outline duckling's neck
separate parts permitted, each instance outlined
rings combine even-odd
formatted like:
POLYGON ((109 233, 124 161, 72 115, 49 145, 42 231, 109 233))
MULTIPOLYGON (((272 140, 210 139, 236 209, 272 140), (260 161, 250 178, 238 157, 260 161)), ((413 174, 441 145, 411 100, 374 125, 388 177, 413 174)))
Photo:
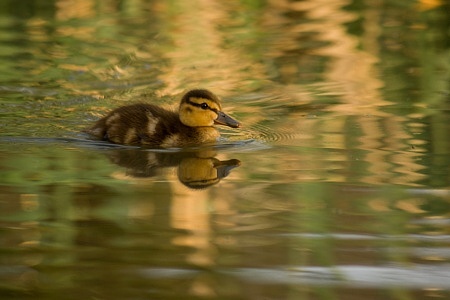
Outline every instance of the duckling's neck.
POLYGON ((203 127, 196 127, 195 130, 198 135, 203 142, 212 142, 217 140, 217 139, 220 135, 219 131, 214 127, 212 126, 207 126, 203 127))

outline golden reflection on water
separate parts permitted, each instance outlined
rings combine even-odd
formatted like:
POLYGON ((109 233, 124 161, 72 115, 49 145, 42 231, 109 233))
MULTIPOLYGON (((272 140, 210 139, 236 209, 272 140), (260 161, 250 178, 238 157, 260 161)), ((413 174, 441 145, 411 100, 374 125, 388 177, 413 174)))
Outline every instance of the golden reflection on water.
MULTIPOLYGON (((349 1, 334 1, 330 4, 326 1, 307 1, 297 2, 281 1, 286 3, 273 9, 277 15, 285 15, 296 12, 304 15, 308 22, 300 23, 295 19, 287 20, 283 27, 282 33, 278 38, 278 42, 272 44, 276 49, 268 49, 276 59, 285 56, 287 51, 294 51, 303 45, 298 42, 301 35, 313 34, 314 38, 321 46, 311 50, 309 54, 331 58, 327 64, 323 84, 324 92, 340 96, 344 103, 330 108, 340 112, 351 113, 357 110, 360 114, 363 107, 363 113, 377 113, 379 107, 388 104, 382 100, 379 90, 383 85, 382 81, 378 79, 375 65, 378 61, 376 56, 366 51, 358 50, 358 40, 355 36, 349 35, 343 24, 353 20, 358 16, 340 9, 349 3, 349 1)), ((290 65, 282 66, 281 70, 288 71, 281 74, 281 79, 288 82, 290 78, 297 78, 302 76, 301 64, 296 67, 295 61, 291 59, 286 61, 290 65)), ((301 52, 298 53, 297 61, 301 61, 301 52)))
POLYGON ((178 2, 175 9, 180 13, 175 16, 170 12, 174 8, 168 2, 164 7, 159 7, 161 13, 167 17, 165 21, 167 34, 171 37, 173 44, 165 54, 170 60, 170 64, 159 77, 168 84, 160 93, 178 94, 187 88, 206 86, 220 95, 226 96, 236 90, 237 87, 244 87, 250 78, 255 81, 264 76, 262 66, 258 63, 253 61, 245 54, 227 46, 225 34, 220 30, 221 26, 226 25, 230 12, 230 4, 222 1, 195 0, 188 2, 178 2))
MULTIPOLYGON (((211 188, 192 190, 187 187, 173 165, 152 177, 141 178, 155 171, 126 166, 114 155, 108 160, 100 149, 90 150, 57 146, 16 156, 14 149, 0 153, 1 170, 7 175, 1 188, 6 247, 15 264, 26 267, 19 277, 10 276, 11 286, 33 291, 49 281, 41 278, 55 267, 69 279, 60 279, 63 287, 78 287, 87 265, 95 265, 90 271, 100 277, 105 266, 112 269, 107 281, 124 276, 111 265, 133 269, 129 276, 150 283, 139 276, 133 250, 137 248, 146 268, 164 265, 164 259, 175 259, 166 266, 199 270, 242 266, 269 267, 274 271, 282 269, 290 279, 309 275, 293 270, 314 265, 338 268, 346 265, 435 263, 446 260, 448 213, 445 208, 449 190, 426 185, 440 176, 432 174, 434 153, 447 154, 444 122, 434 119, 435 129, 425 119, 431 116, 429 103, 423 99, 410 107, 410 112, 389 109, 398 100, 386 96, 392 82, 384 77, 385 64, 396 63, 404 41, 390 37, 380 44, 388 27, 399 27, 402 21, 383 14, 378 1, 368 3, 359 11, 344 9, 352 1, 267 1, 252 13, 235 2, 197 0, 193 1, 124 1, 122 9, 115 1, 55 1, 55 31, 48 31, 49 21, 39 17, 27 20, 26 33, 34 44, 29 50, 35 59, 17 63, 30 70, 32 85, 54 84, 57 89, 33 94, 32 109, 20 111, 30 123, 21 128, 33 128, 37 119, 49 135, 78 131, 84 120, 101 115, 113 106, 143 98, 147 101, 178 102, 177 96, 186 89, 196 87, 209 88, 224 98, 224 105, 244 122, 243 130, 224 132, 234 142, 254 138, 266 147, 261 150, 236 146, 236 153, 225 152, 218 155, 223 162, 237 155, 243 161, 241 166, 211 188), (362 34, 351 33, 347 24, 362 18, 362 34), (15 253, 15 247, 29 251, 24 255, 15 253), (397 55, 390 62, 386 49, 397 55), (427 237, 441 238, 440 244, 427 237), (286 238, 284 233, 298 236, 286 238)), ((210 297, 221 294, 222 277, 209 273, 183 280, 183 294, 210 297)), ((311 282, 295 281, 296 289, 286 281, 279 285, 295 296, 308 296, 313 291, 340 294, 314 277, 311 282)), ((266 296, 266 284, 230 283, 241 292, 266 296)), ((406 294, 408 287, 391 288, 375 281, 376 289, 393 293, 400 291, 394 299, 413 299, 406 294)), ((418 9, 431 10, 443 2, 420 0, 418 9)), ((442 289, 423 285, 416 287, 442 297, 442 289)), ((16 66, 9 63, 1 67, 8 75, 16 66)), ((20 93, 22 87, 7 86, 3 90, 20 93)), ((195 157, 204 168, 213 160, 195 157)), ((200 172, 209 180, 215 169, 200 172)), ((139 166, 153 166, 148 161, 138 161, 139 166)), ((439 102, 435 92, 426 95, 439 102)), ((397 97, 408 99, 407 91, 397 97)))
MULTIPOLYGON (((56 18, 60 20, 77 19, 89 18, 95 16, 94 6, 95 8, 95 1, 87 0, 89 1, 81 1, 63 0, 59 0, 55 2, 56 10, 56 18)), ((81 29, 86 29, 85 27, 81 29)))
POLYGON ((188 255, 187 261, 195 265, 204 267, 214 265, 215 258, 213 245, 211 243, 211 215, 209 211, 209 202, 210 196, 207 190, 194 192, 187 192, 185 188, 173 184, 173 199, 171 207, 171 224, 172 228, 187 230, 188 235, 175 237, 172 241, 173 245, 189 247, 195 249, 192 254, 188 255))

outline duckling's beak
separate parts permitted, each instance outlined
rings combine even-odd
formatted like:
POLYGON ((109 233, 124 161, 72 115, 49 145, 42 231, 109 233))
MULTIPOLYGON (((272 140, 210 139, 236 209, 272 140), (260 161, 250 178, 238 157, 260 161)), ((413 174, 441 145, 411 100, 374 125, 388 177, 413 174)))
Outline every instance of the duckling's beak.
POLYGON ((217 124, 228 126, 233 128, 237 128, 240 127, 240 123, 231 117, 224 113, 220 111, 219 110, 217 119, 214 120, 214 123, 217 124))
POLYGON ((217 175, 220 179, 224 178, 228 176, 231 170, 241 165, 241 163, 239 160, 235 159, 229 159, 231 160, 223 161, 219 161, 217 160, 214 164, 214 166, 217 170, 217 175))

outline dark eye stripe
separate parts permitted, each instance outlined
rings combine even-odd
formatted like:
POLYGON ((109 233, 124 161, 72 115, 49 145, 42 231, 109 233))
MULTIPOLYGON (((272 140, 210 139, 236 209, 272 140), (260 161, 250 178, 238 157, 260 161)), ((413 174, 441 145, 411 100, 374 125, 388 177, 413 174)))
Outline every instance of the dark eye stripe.
MULTIPOLYGON (((187 103, 188 103, 193 106, 203 108, 201 109, 205 109, 202 107, 203 102, 202 104, 196 103, 192 101, 191 102, 189 98, 187 101, 187 103)), ((217 109, 213 108, 212 108, 208 106, 206 109, 208 109, 218 114, 220 112, 217 109)))

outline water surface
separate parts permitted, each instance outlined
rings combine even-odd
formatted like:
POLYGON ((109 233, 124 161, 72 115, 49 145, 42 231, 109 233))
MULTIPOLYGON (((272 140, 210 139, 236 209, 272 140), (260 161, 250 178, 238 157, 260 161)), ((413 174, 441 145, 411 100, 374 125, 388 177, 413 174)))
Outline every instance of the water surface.
POLYGON ((420 299, 444 299, 449 297, 450 279, 449 81, 449 6, 443 1, 149 1, 4 1, 0 5, 0 299, 420 299), (93 140, 81 131, 111 109, 124 104, 142 101, 175 108, 184 91, 198 87, 212 90, 223 99, 223 108, 244 125, 242 129, 221 128, 222 138, 216 146, 166 150, 119 146, 93 140))

